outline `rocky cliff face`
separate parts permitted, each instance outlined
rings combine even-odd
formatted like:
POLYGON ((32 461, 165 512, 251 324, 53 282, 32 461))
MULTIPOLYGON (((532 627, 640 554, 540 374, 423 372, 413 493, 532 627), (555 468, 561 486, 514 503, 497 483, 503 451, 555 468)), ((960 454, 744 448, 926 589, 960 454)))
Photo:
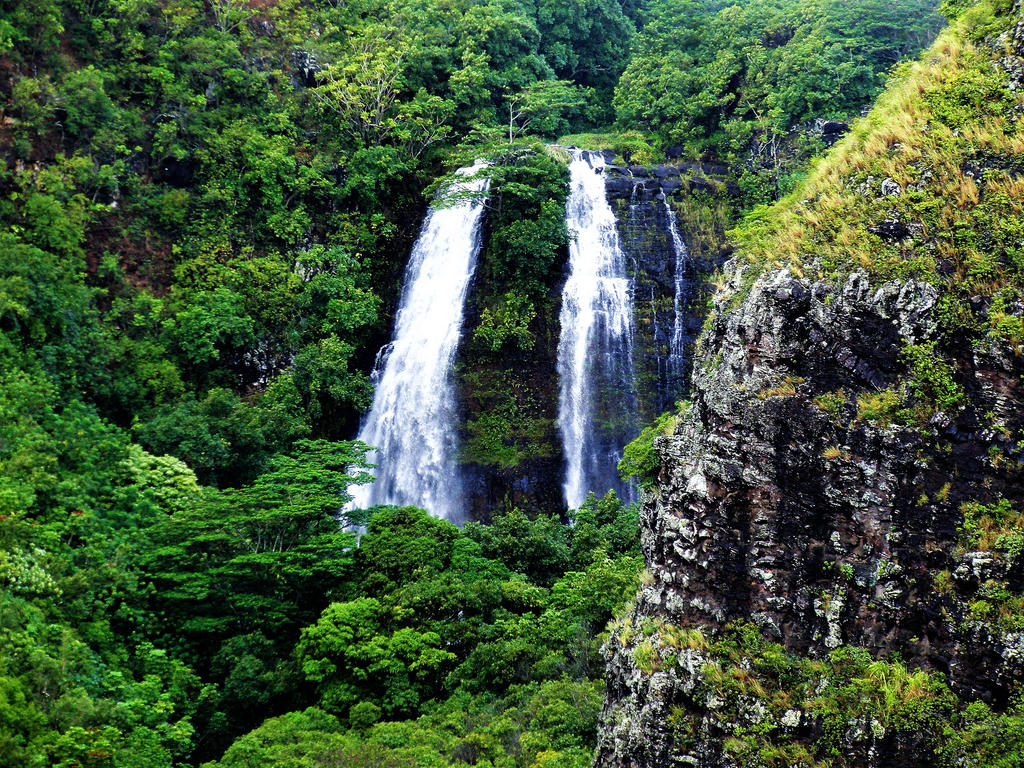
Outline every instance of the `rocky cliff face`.
MULTIPOLYGON (((1024 355, 1013 337, 950 330, 950 280, 880 278, 877 270, 848 268, 812 280, 800 267, 759 269, 739 260, 718 299, 694 364, 690 406, 673 433, 654 443, 662 461, 657 481, 645 499, 640 521, 649 575, 630 613, 617 623, 608 644, 608 687, 596 767, 814 765, 898 766, 979 765, 977 751, 950 735, 970 726, 972 711, 1001 712, 1012 706, 1024 676, 1024 525, 1024 355)), ((1014 92, 1024 33, 1019 4, 1009 31, 989 44, 1011 77, 1003 85, 1014 92)), ((1021 302, 998 303, 981 290, 963 302, 984 323, 997 311, 1019 319, 1021 302)), ((913 227, 898 238, 906 255, 913 227)), ((870 222, 843 221, 837 227, 870 227, 870 222)), ((886 209, 882 188, 872 210, 886 209)), ((806 273, 826 272, 819 260, 806 273)))
POLYGON ((673 213, 679 204, 697 193, 712 197, 726 197, 726 184, 713 173, 725 171, 720 166, 704 167, 692 164, 663 164, 650 167, 606 166, 606 188, 609 201, 615 211, 622 248, 630 266, 635 317, 634 361, 641 416, 648 422, 669 409, 688 392, 691 351, 706 315, 705 299, 708 289, 708 279, 724 260, 716 249, 701 249, 699 240, 707 235, 689 226, 673 213), (673 227, 685 250, 680 258, 673 240, 673 227), (677 329, 677 311, 681 324, 677 329))
MULTIPOLYGON (((1024 588, 1022 565, 994 552, 971 552, 959 547, 962 503, 1003 498, 1020 505, 1024 491, 1017 437, 1024 426, 1024 357, 994 348, 974 350, 965 362, 972 404, 954 417, 938 413, 929 429, 868 421, 857 413, 857 396, 886 389, 905 375, 899 349, 930 339, 936 331, 937 293, 930 285, 910 282, 874 285, 857 273, 838 288, 794 278, 784 270, 764 274, 737 309, 719 314, 705 339, 695 378, 692 404, 676 434, 658 439, 662 467, 656 488, 646 498, 642 518, 644 550, 651 574, 629 622, 611 641, 609 688, 598 766, 734 765, 723 752, 724 738, 734 724, 717 712, 718 693, 705 677, 712 655, 655 641, 656 669, 635 658, 641 643, 668 638, 663 627, 702 627, 709 635, 738 619, 755 623, 763 635, 797 654, 823 655, 844 645, 861 646, 878 656, 896 650, 909 662, 945 672, 959 695, 1003 706, 1024 672, 1024 635, 975 620, 971 609, 985 583, 1000 579, 1011 592, 1024 588), (692 718, 701 735, 697 742, 679 740, 671 725, 673 711, 692 718), (654 632, 629 632, 655 618, 654 632)), ((869 739, 860 741, 865 765, 897 765, 890 750, 869 761, 869 739)), ((751 717, 765 715, 752 704, 751 717)))
MULTIPOLYGON (((676 257, 669 211, 696 193, 725 199, 725 184, 714 176, 725 169, 687 164, 667 164, 650 167, 606 166, 606 195, 613 208, 632 283, 635 335, 633 346, 640 413, 645 422, 653 419, 687 395, 690 353, 706 314, 707 280, 723 260, 718 250, 699 241, 707 235, 688 226, 685 220, 676 224, 677 232, 690 250, 682 261, 676 257), (682 323, 677 333, 677 306, 682 323)), ((482 368, 508 366, 516 373, 502 380, 503 388, 528 393, 530 407, 517 410, 509 418, 521 427, 527 420, 524 414, 536 416, 532 455, 506 467, 469 462, 464 466, 470 519, 486 519, 499 505, 516 506, 527 511, 558 515, 565 512, 562 491, 564 461, 555 427, 558 398, 556 359, 559 332, 557 320, 563 282, 553 286, 534 323, 537 346, 527 351, 503 349, 500 360, 460 355, 460 378, 479 377, 482 368)), ((479 270, 468 295, 465 327, 476 327, 480 318, 482 297, 490 286, 479 270)), ((465 411, 475 417, 485 410, 479 403, 464 403, 465 411)))

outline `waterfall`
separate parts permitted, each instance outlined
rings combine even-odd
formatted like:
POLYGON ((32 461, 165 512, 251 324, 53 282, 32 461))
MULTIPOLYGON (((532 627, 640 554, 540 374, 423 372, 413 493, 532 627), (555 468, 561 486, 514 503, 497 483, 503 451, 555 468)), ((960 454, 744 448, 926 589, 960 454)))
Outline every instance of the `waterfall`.
POLYGON ((676 212, 666 198, 663 203, 667 215, 675 259, 674 270, 674 284, 673 307, 674 316, 673 333, 670 349, 670 366, 675 377, 679 378, 684 375, 685 357, 684 315, 683 298, 689 290, 689 280, 690 264, 688 250, 678 230, 676 212))
POLYGON ((566 206, 566 219, 572 241, 570 246, 569 275, 563 291, 557 365, 560 381, 558 424, 562 439, 567 465, 563 491, 568 508, 578 508, 589 491, 602 494, 612 487, 625 499, 633 498, 634 490, 620 481, 617 470, 624 444, 635 436, 638 419, 633 356, 633 313, 630 284, 613 212, 607 200, 602 170, 605 164, 602 153, 571 150, 571 190, 566 206))
POLYGON ((480 246, 480 228, 488 180, 475 175, 486 165, 480 160, 473 167, 460 169, 457 174, 469 178, 455 182, 449 193, 475 193, 447 207, 431 206, 409 259, 392 341, 380 356, 374 371, 375 395, 357 438, 377 449, 367 457, 378 464, 374 483, 352 488, 353 507, 364 508, 377 504, 417 505, 444 519, 462 519, 463 507, 455 425, 457 416, 452 371, 463 322, 464 303, 480 246))

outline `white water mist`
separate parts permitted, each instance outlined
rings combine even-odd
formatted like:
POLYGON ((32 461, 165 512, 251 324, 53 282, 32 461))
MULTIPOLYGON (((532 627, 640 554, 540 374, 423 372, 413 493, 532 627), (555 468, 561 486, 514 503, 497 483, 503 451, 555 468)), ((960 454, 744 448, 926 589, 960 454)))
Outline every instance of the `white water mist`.
POLYGON ((578 508, 590 490, 601 495, 612 487, 628 499, 632 490, 618 479, 617 467, 624 444, 636 433, 637 409, 633 355, 633 312, 630 281, 612 210, 606 198, 603 170, 605 163, 602 153, 572 150, 570 193, 566 206, 566 220, 572 241, 570 246, 569 275, 563 291, 560 319, 561 330, 557 364, 560 382, 558 423, 567 464, 563 492, 568 508, 578 508))
POLYGON ((480 229, 488 181, 476 175, 485 165, 481 162, 457 172, 467 179, 456 181, 449 193, 464 197, 451 206, 430 208, 412 252, 407 267, 393 338, 374 371, 375 394, 372 406, 363 423, 358 438, 377 449, 367 457, 377 464, 374 483, 352 488, 354 506, 363 508, 378 504, 417 505, 444 519, 461 520, 464 508, 455 424, 457 415, 452 371, 463 322, 465 300, 480 248, 480 229))
POLYGON ((685 320, 683 300, 689 288, 690 263, 688 250, 679 232, 676 213, 667 199, 663 201, 668 221, 675 259, 674 268, 674 288, 673 305, 674 319, 669 361, 671 370, 676 377, 681 377, 684 373, 685 361, 685 320))

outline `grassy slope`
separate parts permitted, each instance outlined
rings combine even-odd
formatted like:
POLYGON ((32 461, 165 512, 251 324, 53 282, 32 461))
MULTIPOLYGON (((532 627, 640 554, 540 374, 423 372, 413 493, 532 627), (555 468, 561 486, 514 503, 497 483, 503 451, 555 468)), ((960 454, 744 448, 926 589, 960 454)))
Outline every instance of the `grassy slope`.
POLYGON ((1020 120, 1024 94, 1006 88, 1010 77, 997 61, 1008 52, 1008 34, 1019 15, 1006 0, 984 0, 962 13, 917 62, 902 65, 873 109, 817 166, 796 191, 773 207, 758 209, 732 234, 738 245, 738 257, 750 263, 746 284, 765 269, 788 267, 795 275, 838 282, 852 271, 865 272, 877 280, 920 279, 936 285, 944 295, 943 322, 949 332, 966 332, 977 338, 992 334, 1019 349, 1024 336, 1020 318, 1006 310, 1020 299, 1024 278, 1024 132, 1020 120))

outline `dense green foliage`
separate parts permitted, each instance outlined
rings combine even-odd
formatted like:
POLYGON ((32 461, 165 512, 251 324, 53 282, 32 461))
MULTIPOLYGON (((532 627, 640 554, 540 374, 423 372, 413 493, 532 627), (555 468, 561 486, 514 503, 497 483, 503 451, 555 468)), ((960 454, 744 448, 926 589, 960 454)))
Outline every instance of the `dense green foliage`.
POLYGON ((824 149, 820 136, 807 128, 813 119, 850 119, 871 103, 882 87, 889 69, 927 44, 943 25, 933 0, 867 1, 851 3, 844 0, 710 0, 652 0, 646 8, 645 21, 615 92, 616 121, 620 129, 650 132, 662 146, 674 145, 687 156, 707 155, 732 163, 744 205, 774 200, 794 188, 810 161, 824 149))
POLYGON ((523 464, 553 459, 560 449, 555 426, 556 383, 552 374, 559 304, 552 286, 557 285, 569 240, 564 214, 568 179, 566 167, 560 158, 538 146, 530 150, 505 154, 491 170, 496 189, 489 202, 487 247, 481 255, 480 271, 485 275, 470 298, 469 312, 479 316, 470 339, 463 343, 459 365, 461 398, 466 405, 463 452, 464 460, 494 468, 511 479, 523 464))
POLYGON ((382 508, 371 517, 360 547, 351 553, 350 581, 336 591, 318 619, 302 630, 294 655, 303 678, 315 687, 307 702, 320 708, 269 722, 228 749, 220 766, 247 765, 266 761, 284 749, 297 749, 308 764, 339 751, 353 761, 360 754, 377 756, 373 765, 447 765, 467 750, 484 765, 527 766, 542 758, 587 764, 601 698, 599 642, 612 613, 636 592, 639 565, 636 512, 611 497, 590 500, 578 512, 575 528, 546 517, 531 519, 516 510, 497 518, 492 525, 470 524, 462 531, 415 508, 382 508), (316 731, 292 747, 298 731, 316 731))
MULTIPOLYGON (((370 396, 365 359, 389 327, 380 298, 392 299, 402 265, 393 253, 405 251, 423 206, 418 192, 444 169, 452 146, 473 131, 479 152, 504 137, 510 113, 520 129, 552 136, 606 106, 632 36, 632 23, 616 1, 585 10, 583 4, 362 3, 323 7, 273 2, 255 7, 231 2, 79 6, 49 1, 5 8, 4 138, 8 141, 3 200, 5 321, 48 347, 47 369, 97 405, 115 422, 132 426, 144 447, 184 458, 203 481, 229 485, 253 478, 269 458, 299 436, 343 438, 370 396), (39 325, 77 301, 66 328, 39 325)), ((551 225, 555 202, 507 235, 509 249, 529 249, 538 237, 553 245, 524 257, 510 251, 503 264, 533 286, 548 273, 563 234, 551 225)))
MULTIPOLYGON (((688 6, 675 21, 664 4, 613 0, 358 0, 349 3, 170 0, 7 0, 0 4, 0 642, 0 767, 167 768, 222 758, 221 765, 588 765, 602 693, 599 647, 608 618, 635 590, 640 564, 636 510, 607 497, 558 517, 519 510, 514 497, 497 495, 489 523, 457 528, 416 509, 339 510, 363 475, 365 446, 347 441, 372 393, 368 371, 389 330, 406 254, 436 181, 480 155, 493 161, 486 245, 459 377, 466 405, 464 459, 507 473, 530 462, 557 461, 553 403, 558 283, 567 247, 565 159, 537 141, 625 122, 609 146, 638 162, 654 162, 666 140, 685 138, 703 150, 724 130, 735 143, 753 136, 701 118, 685 125, 626 114, 651 96, 637 91, 652 60, 636 29, 659 45, 698 26, 719 30, 711 42, 692 51, 695 73, 714 69, 719 45, 736 53, 779 21, 756 22, 762 6, 741 4, 730 27, 718 5, 688 6)), ((869 94, 889 56, 908 41, 859 26, 850 68, 869 94)), ((840 93, 799 95, 793 82, 785 119, 844 112, 853 104, 840 93)), ((943 395, 942 372, 922 370, 922 392, 943 395)), ((637 472, 650 473, 652 455, 646 442, 634 458, 637 472)), ((789 15, 795 40, 816 38, 789 15)))
MULTIPOLYGON (((299 442, 293 456, 278 456, 254 482, 236 490, 203 489, 181 461, 147 454, 80 408, 57 414, 33 397, 44 418, 22 425, 36 450, 51 449, 62 481, 49 487, 39 479, 39 454, 26 450, 5 457, 5 500, 31 502, 27 513, 4 514, 3 603, 4 765, 91 764, 169 766, 201 745, 199 755, 219 752, 233 735, 259 724, 267 715, 314 704, 345 719, 358 733, 378 720, 432 713, 449 696, 448 712, 471 708, 497 730, 535 733, 531 755, 561 744, 583 760, 593 735, 600 698, 599 634, 617 606, 633 594, 639 569, 636 513, 611 497, 578 510, 576 527, 513 512, 489 526, 471 525, 464 531, 415 509, 382 509, 372 516, 358 549, 335 515, 362 449, 350 444, 299 442), (574 719, 543 720, 533 707, 554 707, 574 719), (518 701, 524 712, 512 718, 502 696, 518 701), (49 506, 45 497, 57 490, 68 506, 49 506), (549 741, 551 727, 564 735, 549 741)), ((453 739, 445 717, 416 724, 426 740, 435 730, 453 739)), ((4 389, 31 398, 24 386, 4 389)), ((504 755, 501 740, 487 748, 504 755)))
POLYGON ((680 404, 675 412, 669 411, 658 417, 654 423, 644 428, 636 438, 624 447, 623 456, 619 463, 618 469, 623 479, 636 478, 643 487, 649 487, 656 478, 656 473, 660 463, 654 447, 654 440, 660 435, 671 434, 678 422, 680 416, 686 413, 686 402, 680 404))
POLYGON ((813 117, 842 118, 857 112, 874 99, 887 69, 918 49, 936 34, 942 22, 930 0, 850 3, 833 0, 747 0, 739 3, 656 0, 648 6, 645 25, 615 94, 617 120, 625 127, 653 130, 669 143, 687 143, 695 149, 734 153, 746 153, 754 136, 766 145, 798 123, 813 117))

